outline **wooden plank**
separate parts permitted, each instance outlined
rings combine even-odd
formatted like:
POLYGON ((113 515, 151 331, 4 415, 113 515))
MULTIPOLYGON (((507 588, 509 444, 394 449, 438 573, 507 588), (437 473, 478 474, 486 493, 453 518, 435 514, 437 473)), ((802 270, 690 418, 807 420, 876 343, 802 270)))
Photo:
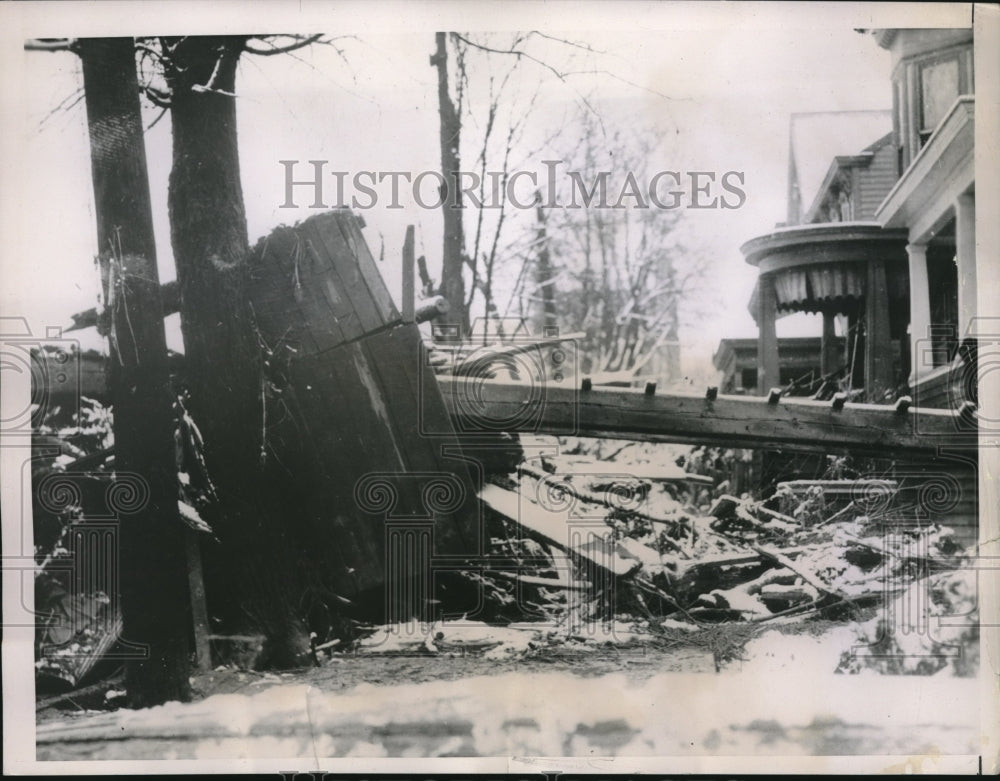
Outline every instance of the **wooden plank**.
POLYGON ((807 583, 823 593, 842 598, 846 596, 822 581, 814 574, 803 567, 799 567, 780 551, 756 545, 751 545, 753 550, 770 559, 799 576, 807 583))
MULTIPOLYGON (((543 481, 549 478, 556 478, 558 490, 564 491, 582 502, 587 502, 596 507, 605 507, 613 510, 616 506, 611 499, 608 492, 596 492, 580 487, 575 487, 562 476, 546 473, 523 462, 518 468, 518 472, 522 477, 526 476, 537 481, 543 481)), ((654 524, 660 524, 675 528, 684 523, 681 517, 663 517, 654 515, 637 508, 631 512, 637 517, 654 524)), ((679 546, 667 537, 667 543, 679 550, 679 546)))
POLYGON ((341 219, 337 222, 351 252, 353 260, 359 270, 372 298, 375 302, 381 318, 384 324, 400 322, 401 316, 394 303, 389 290, 384 281, 361 231, 363 223, 360 217, 345 211, 340 213, 341 219))
POLYGON ((365 356, 383 394, 393 402, 387 406, 391 429, 407 464, 423 464, 434 469, 423 472, 425 485, 437 475, 462 492, 464 498, 455 510, 445 511, 428 508, 423 498, 415 509, 417 513, 431 511, 435 521, 434 549, 436 554, 453 554, 476 555, 480 552, 478 514, 475 498, 476 490, 465 461, 461 460, 457 438, 432 439, 422 435, 420 430, 421 416, 432 415, 441 420, 449 420, 438 388, 421 386, 419 366, 426 356, 418 328, 413 324, 404 324, 366 337, 362 343, 365 356))
POLYGON ((586 590, 591 588, 591 584, 585 581, 535 576, 519 573, 513 573, 497 570, 491 570, 488 574, 528 585, 539 586, 552 589, 579 590, 586 590))
MULTIPOLYGON (((327 356, 313 356, 292 362, 289 381, 296 392, 295 410, 308 427, 299 445, 304 454, 297 464, 302 488, 301 504, 311 523, 317 546, 322 549, 322 558, 328 562, 325 574, 336 592, 353 598, 366 589, 379 586, 383 581, 384 531, 360 520, 353 494, 353 486, 371 462, 364 454, 373 452, 365 442, 364 431, 354 422, 371 423, 362 410, 357 415, 344 413, 348 404, 357 403, 359 395, 355 384, 343 379, 327 356)), ((373 432, 369 441, 376 442, 379 436, 373 432)))
POLYGON ((317 349, 317 341, 312 334, 313 329, 320 331, 320 341, 325 344, 343 342, 348 337, 341 329, 335 312, 324 311, 325 305, 318 299, 311 283, 312 268, 317 262, 309 251, 303 239, 295 229, 282 226, 258 243, 252 253, 248 286, 248 292, 259 330, 272 349, 279 340, 309 355, 317 349))
POLYGON ((336 296, 337 300, 348 302, 356 317, 362 333, 370 332, 383 326, 385 322, 353 258, 353 254, 336 221, 328 218, 321 222, 315 220, 304 222, 299 229, 308 239, 313 250, 322 260, 323 275, 328 294, 336 296))
MULTIPOLYGON (((164 317, 179 311, 180 303, 179 283, 175 280, 160 285, 160 298, 164 317)), ((98 325, 99 317, 96 308, 91 308, 70 316, 73 322, 72 326, 64 330, 64 333, 96 326, 98 325)))
POLYGON ((590 475, 598 477, 619 471, 621 475, 640 480, 668 483, 693 483, 712 487, 714 483, 713 477, 688 472, 674 463, 660 463, 610 462, 577 455, 542 456, 544 463, 556 473, 579 477, 590 475))
POLYGON ((314 251, 324 258, 324 273, 328 279, 339 278, 338 295, 350 302, 363 332, 367 333, 387 325, 401 321, 401 317, 377 268, 357 223, 357 218, 348 211, 336 211, 308 219, 298 229, 309 241, 314 251))
MULTIPOLYGON (((740 447, 823 453, 852 452, 895 457, 902 453, 935 455, 939 447, 962 439, 958 412, 913 407, 902 414, 887 406, 848 403, 838 412, 827 402, 783 399, 775 405, 760 397, 719 396, 714 402, 697 395, 660 393, 650 396, 633 389, 596 389, 585 391, 549 386, 541 389, 514 383, 442 376, 437 379, 458 431, 494 430, 490 425, 502 420, 523 421, 522 432, 604 437, 660 442, 703 443, 740 447)), ((965 441, 974 442, 974 433, 964 435, 965 441)))
POLYGON ((325 231, 316 222, 306 221, 299 229, 308 252, 315 264, 311 269, 310 287, 314 288, 317 296, 322 296, 327 302, 334 320, 343 332, 346 341, 356 339, 366 332, 380 327, 382 322, 374 308, 367 290, 361 282, 360 272, 341 271, 334 259, 338 253, 342 254, 348 251, 346 244, 341 241, 339 231, 336 226, 327 226, 325 231))
POLYGON ((641 567, 641 563, 621 556, 616 549, 611 528, 602 523, 582 522, 573 519, 569 509, 546 509, 520 494, 489 484, 484 486, 479 495, 482 502, 491 509, 543 538, 547 541, 584 559, 591 564, 616 576, 629 575, 641 567))

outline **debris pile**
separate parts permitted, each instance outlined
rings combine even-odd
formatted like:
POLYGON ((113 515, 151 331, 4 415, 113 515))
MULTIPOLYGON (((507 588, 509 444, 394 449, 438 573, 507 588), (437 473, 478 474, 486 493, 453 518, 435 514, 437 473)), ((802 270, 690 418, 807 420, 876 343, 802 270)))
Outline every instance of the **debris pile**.
MULTIPOLYGON (((511 477, 486 486, 480 496, 502 533, 493 537, 496 566, 469 576, 488 587, 486 595, 499 608, 495 617, 539 617, 568 627, 581 622, 619 618, 641 621, 652 631, 680 633, 736 624, 792 624, 812 618, 870 620, 861 627, 874 639, 894 636, 884 630, 900 629, 906 654, 913 652, 913 627, 926 625, 927 617, 901 614, 902 606, 929 590, 940 615, 970 614, 975 605, 959 606, 968 559, 948 527, 892 512, 897 485, 889 480, 837 480, 783 486, 767 502, 721 494, 709 505, 697 503, 707 479, 671 465, 629 465, 562 456, 541 456, 527 459, 511 477), (895 614, 897 626, 885 626, 895 614)), ((944 644, 968 641, 968 620, 954 636, 926 639, 921 651, 930 656, 944 644)), ((863 663, 852 661, 841 666, 844 671, 857 671, 863 663)))

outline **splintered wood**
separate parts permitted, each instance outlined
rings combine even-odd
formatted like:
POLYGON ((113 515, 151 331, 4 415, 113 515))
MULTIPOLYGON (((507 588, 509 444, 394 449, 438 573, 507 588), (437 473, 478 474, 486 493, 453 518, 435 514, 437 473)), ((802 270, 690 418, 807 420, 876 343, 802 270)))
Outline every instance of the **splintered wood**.
MULTIPOLYGON (((801 505, 793 517, 763 503, 724 495, 698 509, 693 491, 700 483, 666 465, 659 484, 653 466, 630 470, 626 463, 590 462, 571 472, 555 472, 557 466, 569 466, 569 460, 540 457, 522 464, 516 491, 489 484, 480 494, 484 504, 554 550, 561 550, 590 571, 601 570, 617 584, 617 609, 630 609, 628 594, 639 614, 697 626, 707 622, 793 620, 853 604, 876 605, 930 573, 961 568, 963 560, 952 531, 937 524, 901 524, 860 510, 839 512, 839 518, 817 518, 808 505, 801 505)), ((865 481, 827 481, 814 490, 829 490, 832 496, 869 489, 865 481)), ((891 501, 897 486, 889 481, 875 481, 891 501)), ((569 567, 564 575, 572 579, 574 570, 569 567)))

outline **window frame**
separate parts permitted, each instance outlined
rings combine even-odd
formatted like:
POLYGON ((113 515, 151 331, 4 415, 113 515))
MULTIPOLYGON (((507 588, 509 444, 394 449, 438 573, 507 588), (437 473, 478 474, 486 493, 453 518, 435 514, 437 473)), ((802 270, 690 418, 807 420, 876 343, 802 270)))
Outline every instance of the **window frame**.
POLYGON ((934 126, 929 128, 924 126, 925 110, 924 77, 925 70, 949 62, 955 62, 957 74, 957 82, 955 99, 968 93, 970 87, 966 71, 965 62, 966 48, 961 48, 937 53, 931 56, 921 58, 913 62, 916 86, 915 94, 916 104, 913 114, 915 128, 919 143, 921 149, 948 113, 943 114, 934 126))

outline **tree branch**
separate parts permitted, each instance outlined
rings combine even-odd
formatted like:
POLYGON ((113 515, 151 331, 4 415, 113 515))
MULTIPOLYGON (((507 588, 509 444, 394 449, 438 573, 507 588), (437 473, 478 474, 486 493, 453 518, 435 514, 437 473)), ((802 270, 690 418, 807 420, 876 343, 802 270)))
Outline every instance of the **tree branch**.
POLYGON ((171 96, 169 91, 161 90, 150 85, 145 85, 142 90, 148 100, 156 106, 163 109, 169 109, 171 106, 171 96))
MULTIPOLYGON (((285 46, 275 46, 271 41, 266 38, 257 38, 266 44, 272 48, 266 49, 261 49, 246 43, 243 49, 249 53, 261 56, 270 56, 292 52, 322 40, 324 33, 304 37, 293 35, 286 36, 294 39, 294 42, 285 46)), ((277 37, 287 37, 285 36, 274 36, 277 37)))
MULTIPOLYGON (((454 38, 463 42, 468 46, 485 52, 497 54, 510 55, 520 58, 522 57, 537 64, 550 72, 563 83, 568 84, 567 74, 561 71, 550 64, 521 49, 516 48, 517 41, 524 40, 519 38, 509 49, 499 49, 474 42, 458 33, 451 33, 454 38)), ((586 97, 574 88, 581 102, 597 118, 603 129, 603 121, 599 114, 586 97)))
POLYGON ((24 47, 24 51, 45 51, 49 52, 70 51, 75 53, 77 49, 77 39, 69 38, 64 39, 30 39, 25 42, 24 47))

